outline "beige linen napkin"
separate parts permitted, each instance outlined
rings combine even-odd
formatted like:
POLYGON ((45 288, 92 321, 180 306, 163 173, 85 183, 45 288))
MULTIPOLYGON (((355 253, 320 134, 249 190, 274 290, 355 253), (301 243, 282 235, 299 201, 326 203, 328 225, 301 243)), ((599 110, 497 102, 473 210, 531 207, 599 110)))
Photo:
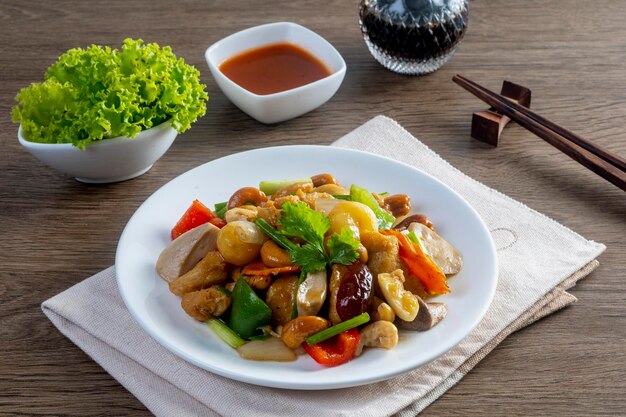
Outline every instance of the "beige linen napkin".
POLYGON ((113 267, 99 273, 43 303, 42 309, 59 330, 88 354, 158 416, 197 416, 202 415, 245 416, 383 416, 387 415, 412 416, 421 411, 457 382, 509 334, 575 301, 566 290, 592 271, 598 264, 595 258, 605 249, 604 245, 587 240, 556 222, 464 175, 390 119, 379 116, 335 142, 333 146, 359 149, 386 156, 417 167, 435 176, 462 195, 484 219, 496 242, 500 270, 498 287, 492 304, 484 319, 460 344, 438 359, 416 370, 389 380, 365 386, 327 391, 296 391, 259 387, 223 378, 191 365, 160 346, 132 319, 118 293, 113 267))

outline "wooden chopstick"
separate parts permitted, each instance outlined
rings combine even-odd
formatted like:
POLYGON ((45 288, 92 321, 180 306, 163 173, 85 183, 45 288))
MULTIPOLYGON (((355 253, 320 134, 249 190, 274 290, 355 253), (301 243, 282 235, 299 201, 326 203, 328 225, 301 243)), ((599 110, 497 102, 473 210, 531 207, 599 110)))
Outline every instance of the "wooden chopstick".
MULTIPOLYGON (((525 106, 520 105, 504 96, 496 94, 476 83, 458 74, 455 78, 461 81, 472 85, 497 99, 503 103, 536 121, 576 144, 588 150, 621 169, 622 171, 626 171, 626 159, 614 154, 595 144, 556 124, 533 112, 525 106)), ((453 78, 460 86, 462 84, 453 78)))
POLYGON ((626 160, 565 129, 501 95, 497 94, 462 76, 458 75, 453 77, 453 81, 486 103, 566 154, 570 157, 626 192, 626 160))

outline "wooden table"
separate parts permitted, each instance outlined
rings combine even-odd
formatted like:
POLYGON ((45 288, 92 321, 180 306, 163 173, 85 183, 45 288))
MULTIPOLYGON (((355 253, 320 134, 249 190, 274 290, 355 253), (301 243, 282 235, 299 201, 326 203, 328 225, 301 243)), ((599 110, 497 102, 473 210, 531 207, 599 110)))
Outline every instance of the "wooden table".
POLYGON ((573 290, 580 302, 508 338, 460 382, 425 411, 423 416, 459 415, 492 416, 509 415, 623 415, 626 411, 626 201, 624 193, 517 126, 508 127, 502 145, 496 149, 469 139, 471 112, 486 107, 450 81, 457 72, 497 90, 505 78, 531 87, 536 111, 616 152, 626 156, 626 10, 619 0, 583 0, 471 1, 470 28, 460 50, 446 66, 434 74, 419 78, 400 76, 385 70, 370 57, 357 27, 356 1, 311 2, 302 0, 282 1, 68 1, 3 0, 0 6, 0 131, 3 149, 0 155, 0 336, 0 415, 150 416, 146 408, 46 320, 39 307, 41 302, 113 263, 117 240, 127 220, 144 199, 170 179, 204 162, 247 149, 286 144, 328 144, 378 114, 389 115, 463 172, 555 219, 588 238, 605 243, 609 249, 600 257, 600 267, 573 290), (211 98, 207 115, 182 136, 148 174, 128 182, 98 186, 83 185, 42 165, 19 146, 9 114, 17 90, 40 78, 47 67, 67 48, 96 44, 119 45, 125 37, 138 37, 167 46, 201 70, 211 98), (209 45, 232 32, 258 24, 284 20, 298 22, 323 35, 340 50, 349 67, 345 81, 335 98, 315 111, 291 121, 272 126, 261 125, 238 110, 223 96, 210 76, 202 54, 209 45))

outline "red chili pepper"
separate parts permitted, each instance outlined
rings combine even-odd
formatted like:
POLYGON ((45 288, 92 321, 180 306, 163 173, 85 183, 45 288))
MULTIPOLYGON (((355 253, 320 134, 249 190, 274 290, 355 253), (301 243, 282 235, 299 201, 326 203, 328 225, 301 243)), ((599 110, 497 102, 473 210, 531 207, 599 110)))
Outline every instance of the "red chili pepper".
POLYGON ((341 333, 334 337, 311 346, 305 342, 301 345, 307 353, 317 362, 322 365, 330 367, 341 365, 349 361, 354 357, 360 338, 358 329, 354 328, 341 333))
POLYGON ((171 231, 171 238, 173 240, 187 231, 205 223, 209 222, 219 228, 223 227, 226 223, 223 219, 219 218, 216 214, 198 200, 195 199, 179 220, 171 231))

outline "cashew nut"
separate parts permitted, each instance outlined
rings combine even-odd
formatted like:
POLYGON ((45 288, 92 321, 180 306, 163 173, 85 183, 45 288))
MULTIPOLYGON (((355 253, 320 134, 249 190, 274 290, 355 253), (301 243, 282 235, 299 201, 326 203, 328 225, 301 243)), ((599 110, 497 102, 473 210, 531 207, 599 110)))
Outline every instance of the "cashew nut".
POLYGON ((367 264, 369 257, 368 252, 364 245, 360 242, 358 248, 357 246, 357 251, 359 256, 358 258, 358 262, 363 264, 367 264))
POLYGON ((281 338, 285 345, 292 349, 296 349, 298 347, 304 342, 306 338, 323 330, 329 327, 330 323, 324 318, 316 316, 300 316, 284 324, 282 329, 281 338))
POLYGON ((395 314, 392 308, 386 303, 378 297, 374 297, 374 307, 372 315, 372 321, 382 321, 380 320, 392 322, 395 320, 395 314))
POLYGON ((410 197, 405 194, 396 194, 384 198, 384 205, 387 210, 391 212, 394 217, 402 216, 407 214, 410 212, 411 206, 410 197))
POLYGON ((252 203, 254 205, 259 205, 264 202, 268 200, 267 196, 263 192, 258 189, 254 187, 243 187, 235 192, 230 198, 227 207, 230 211, 230 209, 244 205, 248 203, 252 203))
POLYGON ((388 321, 376 321, 363 328, 360 332, 360 339, 354 356, 359 356, 362 352, 363 347, 372 347, 388 349, 394 348, 398 342, 398 331, 395 325, 388 321))
POLYGON ((338 184, 337 180, 332 175, 327 173, 322 173, 324 174, 320 174, 312 176, 311 179, 313 183, 314 186, 317 187, 328 184, 338 184))
POLYGON ((278 267, 289 266, 293 265, 289 252, 279 246, 272 240, 269 240, 262 245, 260 253, 262 261, 266 266, 271 267, 278 267))

